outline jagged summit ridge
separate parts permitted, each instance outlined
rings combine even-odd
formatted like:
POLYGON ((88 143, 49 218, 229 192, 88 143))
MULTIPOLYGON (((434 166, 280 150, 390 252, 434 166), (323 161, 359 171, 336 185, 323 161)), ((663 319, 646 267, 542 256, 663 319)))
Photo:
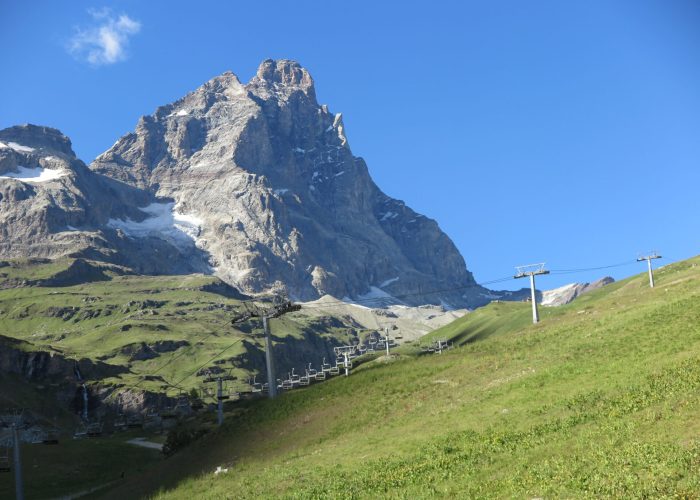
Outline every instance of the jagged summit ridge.
POLYGON ((294 86, 298 87, 307 93, 315 96, 314 91, 314 83, 313 79, 307 70, 301 66, 298 62, 290 60, 277 60, 267 59, 261 63, 254 78, 250 83, 260 84, 294 86))

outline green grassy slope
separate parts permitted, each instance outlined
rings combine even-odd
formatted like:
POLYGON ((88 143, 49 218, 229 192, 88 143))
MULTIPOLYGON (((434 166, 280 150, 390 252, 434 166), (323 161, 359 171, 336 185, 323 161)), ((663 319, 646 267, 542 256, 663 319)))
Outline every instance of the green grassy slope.
POLYGON ((149 493, 160 486, 162 498, 373 497, 422 498, 436 495, 454 497, 552 497, 697 498, 700 493, 700 259, 696 258, 657 270, 657 288, 649 289, 645 273, 592 292, 563 307, 543 310, 541 324, 530 325, 530 304, 492 304, 431 335, 455 339, 462 347, 439 355, 416 356, 408 349, 393 363, 367 363, 349 376, 283 395, 277 400, 251 402, 239 418, 229 418, 224 428, 170 458, 146 475, 128 482, 113 491, 113 498, 149 493), (229 472, 214 476, 213 471, 218 465, 230 468, 229 472))
MULTIPOLYGON (((0 262, 0 355, 10 348, 24 352, 51 351, 71 360, 87 359, 105 364, 89 379, 87 384, 111 385, 177 396, 179 389, 166 385, 182 380, 180 387, 201 389, 201 377, 191 376, 202 365, 211 366, 210 359, 224 360, 220 367, 231 368, 240 379, 231 389, 246 389, 245 379, 261 367, 252 362, 241 340, 261 348, 261 324, 252 320, 238 330, 230 325, 231 318, 243 308, 240 300, 216 277, 200 275, 168 276, 143 276, 128 274, 126 269, 93 263, 94 269, 73 259, 53 261, 20 261, 0 262), (137 356, 142 344, 158 345, 170 341, 187 343, 174 350, 160 352, 149 360, 137 356), (127 369, 121 373, 111 372, 111 367, 127 369), (145 378, 154 374, 163 379, 145 378)), ((126 444, 128 439, 137 435, 152 439, 163 438, 142 430, 89 440, 71 440, 72 434, 78 426, 77 416, 69 401, 58 397, 59 392, 69 393, 78 385, 70 368, 66 377, 40 378, 29 381, 0 367, 0 415, 10 408, 25 408, 38 418, 41 425, 51 424, 61 430, 59 446, 27 445, 22 447, 26 458, 25 487, 29 498, 53 498, 107 484, 119 478, 121 471, 129 476, 151 464, 161 462, 159 452, 126 444)), ((285 343, 298 342, 305 333, 347 339, 347 327, 319 325, 318 319, 295 313, 273 321, 272 327, 276 348, 283 349, 285 343)), ((0 474, 0 498, 13 496, 13 474, 0 474)), ((199 423, 214 418, 208 413, 198 416, 199 423)), ((108 410, 103 418, 109 422, 116 414, 108 410)))
MULTIPOLYGON (((246 332, 233 327, 230 322, 237 311, 243 310, 240 300, 218 293, 226 287, 218 278, 203 275, 159 276, 122 275, 108 268, 98 273, 105 276, 100 280, 66 286, 54 286, 50 280, 65 273, 75 262, 72 258, 43 263, 15 262, 0 268, 0 334, 29 342, 22 348, 52 350, 72 359, 88 358, 117 366, 128 367, 128 373, 102 379, 102 383, 112 383, 159 392, 166 390, 173 396, 179 390, 165 387, 163 380, 144 380, 143 376, 156 373, 170 384, 182 379, 223 351, 218 360, 229 360, 246 352, 243 342, 232 345, 236 340, 247 340, 250 344, 261 347, 261 339, 251 333, 260 333, 261 325, 251 321, 246 332), (185 342, 178 349, 159 353, 150 359, 143 359, 138 355, 142 342, 151 345, 168 342, 185 342)), ((294 314, 275 322, 273 334, 282 341, 301 338, 304 332, 314 331, 311 319, 301 314, 294 314)), ((229 361, 223 365, 242 380, 247 378, 250 368, 236 367, 229 361)), ((324 327, 322 334, 346 338, 346 328, 324 327)), ((186 390, 199 386, 198 377, 188 377, 181 385, 186 390)))

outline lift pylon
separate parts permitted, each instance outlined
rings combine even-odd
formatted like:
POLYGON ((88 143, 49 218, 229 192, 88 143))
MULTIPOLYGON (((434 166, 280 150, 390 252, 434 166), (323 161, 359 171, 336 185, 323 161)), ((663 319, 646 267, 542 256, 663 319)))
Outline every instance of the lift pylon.
POLYGON ((649 278, 650 288, 654 288, 654 282, 653 271, 651 261, 654 259, 658 259, 663 257, 656 252, 656 250, 645 255, 640 255, 637 259, 638 263, 639 262, 646 260, 648 265, 648 272, 649 278))
POLYGON ((539 263, 537 264, 533 264, 521 266, 516 266, 516 272, 514 279, 524 278, 529 276, 530 280, 531 296, 533 319, 533 324, 537 324, 539 321, 539 316, 537 306, 535 282, 535 275, 549 274, 549 271, 545 269, 545 263, 539 263))

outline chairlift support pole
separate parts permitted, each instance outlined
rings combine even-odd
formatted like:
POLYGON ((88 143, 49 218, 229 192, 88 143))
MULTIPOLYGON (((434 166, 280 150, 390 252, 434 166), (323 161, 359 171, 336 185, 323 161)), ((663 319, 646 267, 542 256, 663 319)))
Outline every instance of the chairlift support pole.
POLYGON ((386 349, 386 353, 387 359, 390 355, 389 336, 389 328, 387 327, 385 327, 385 339, 386 349))
POLYGON ((265 336, 266 364, 268 383, 268 397, 273 400, 277 394, 276 380, 274 370, 274 364, 272 347, 272 343, 269 325, 269 319, 267 315, 263 315, 263 324, 265 336))
POLYGON ((233 325, 253 317, 262 317, 265 336, 266 364, 268 383, 268 397, 273 400, 277 394, 277 382, 274 372, 274 365, 272 345, 269 323, 270 319, 279 317, 287 313, 297 311, 301 309, 300 304, 294 304, 290 301, 284 301, 263 313, 255 312, 250 312, 231 321, 233 325))
POLYGON ((650 288, 654 288, 654 283, 653 270, 651 261, 654 259, 662 258, 662 256, 657 254, 657 252, 653 252, 645 256, 638 257, 637 261, 642 261, 646 260, 648 265, 648 272, 650 288))
POLYGON ((223 381, 221 377, 217 377, 217 404, 218 402, 217 411, 217 420, 218 426, 222 426, 224 418, 223 413, 223 381))
POLYGON ((516 267, 517 273, 513 279, 517 279, 529 276, 530 280, 531 296, 532 308, 533 324, 537 324, 539 321, 539 317, 537 305, 535 281, 535 275, 549 274, 549 271, 544 269, 545 263, 532 265, 522 266, 516 267))
POLYGON ((16 423, 12 427, 14 468, 15 474, 15 482, 16 500, 24 500, 24 493, 22 475, 21 455, 20 444, 16 423))

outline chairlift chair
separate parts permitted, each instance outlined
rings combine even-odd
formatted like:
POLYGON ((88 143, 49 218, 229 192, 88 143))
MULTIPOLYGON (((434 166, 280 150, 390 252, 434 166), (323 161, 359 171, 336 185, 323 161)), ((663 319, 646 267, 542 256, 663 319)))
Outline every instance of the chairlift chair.
POLYGON ((294 368, 292 368, 292 371, 290 376, 290 380, 293 386, 295 385, 299 385, 300 381, 300 375, 294 373, 294 368))
POLYGON ((129 415, 126 419, 126 427, 129 428, 142 428, 143 426, 143 418, 139 415, 129 415))
MULTIPOLYGON (((45 435, 44 431, 40 429, 36 429, 28 431, 29 437, 28 441, 33 444, 38 444, 42 443, 45 435)), ((26 433, 25 435, 25 440, 26 438, 26 433)))
POLYGON ((93 438, 98 437, 102 435, 103 428, 103 424, 100 422, 92 422, 87 425, 86 432, 88 438, 93 438))
POLYGON ((336 364, 337 365, 333 366, 329 369, 329 373, 331 376, 338 375, 339 375, 340 371, 339 366, 336 364))
POLYGON ((309 367, 307 371, 307 375, 309 378, 314 377, 316 376, 317 370, 313 368, 311 363, 308 364, 309 367))
POLYGON ((170 405, 166 407, 160 412, 161 419, 168 420, 177 418, 177 414, 175 406, 170 405))
POLYGON ((52 429, 47 431, 46 432, 42 440, 42 444, 47 445, 55 445, 59 444, 59 431, 56 429, 52 429))
POLYGON ((113 427, 117 430, 123 430, 127 428, 127 419, 125 415, 121 414, 120 414, 114 419, 113 423, 113 427))
POLYGON ((251 383, 250 382, 252 392, 257 393, 259 393, 263 391, 263 384, 255 380, 256 377, 254 376, 251 383))
POLYGON ((310 377, 308 374, 308 369, 307 371, 307 375, 301 376, 299 380, 299 385, 302 386, 306 386, 310 385, 310 377))
POLYGON ((322 372, 327 373, 331 370, 331 365, 328 363, 326 363, 326 358, 324 357, 322 362, 321 369, 322 372))
POLYGON ((326 372, 324 371, 320 371, 316 373, 315 378, 316 381, 322 381, 326 380, 326 372))

